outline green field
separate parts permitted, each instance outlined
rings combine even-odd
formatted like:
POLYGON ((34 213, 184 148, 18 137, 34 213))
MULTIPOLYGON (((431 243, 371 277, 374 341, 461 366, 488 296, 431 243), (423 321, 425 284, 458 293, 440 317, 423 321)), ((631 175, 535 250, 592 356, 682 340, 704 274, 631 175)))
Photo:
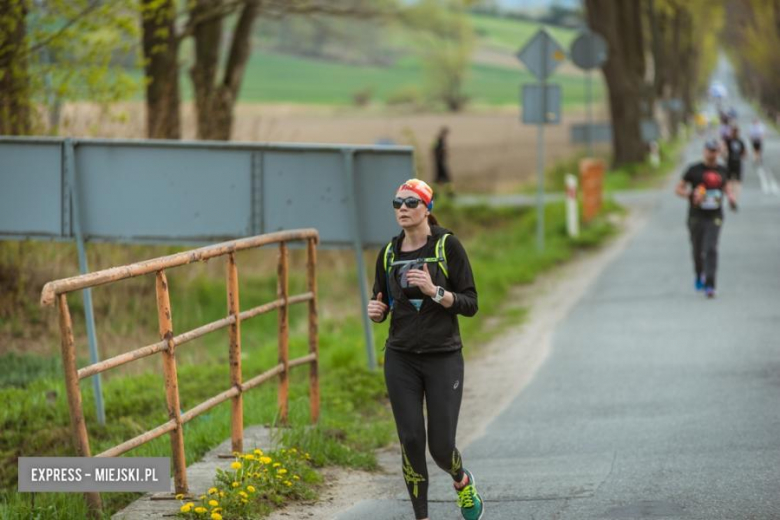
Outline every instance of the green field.
MULTIPOLYGON (((393 29, 384 34, 388 40, 407 41, 403 45, 406 55, 396 61, 393 66, 352 65, 337 61, 302 57, 255 48, 246 69, 239 98, 239 102, 260 103, 285 103, 346 106, 353 104, 354 94, 361 92, 370 92, 370 102, 382 104, 401 92, 414 93, 422 97, 424 90, 424 69, 419 59, 411 50, 411 36, 404 37, 403 29, 393 29)), ((527 70, 473 62, 468 75, 465 89, 472 105, 503 106, 517 106, 520 84, 536 82, 527 70)), ((528 22, 473 14, 472 20, 477 37, 476 53, 480 48, 495 51, 513 53, 520 49, 541 25, 528 22)), ((585 104, 585 86, 583 76, 557 73, 550 78, 550 83, 559 83, 563 89, 563 102, 566 108, 585 104)), ((567 48, 576 35, 576 31, 559 28, 547 28, 563 47, 567 48)), ((600 74, 594 74, 593 89, 594 101, 603 100, 605 90, 600 74)), ((191 100, 192 86, 189 78, 183 69, 181 83, 184 100, 191 100)), ((184 46, 182 54, 187 57, 189 46, 184 46)))
MULTIPOLYGON (((421 89, 423 71, 419 61, 411 57, 400 60, 393 68, 354 66, 337 63, 255 51, 248 65, 240 97, 240 102, 261 102, 268 103, 281 102, 332 105, 350 105, 355 93, 367 89, 371 91, 373 101, 384 102, 395 93, 407 89, 421 89)), ((473 63, 467 80, 466 91, 473 103, 488 105, 517 105, 520 85, 535 81, 530 73, 502 67, 473 63)), ((551 83, 560 83, 563 89, 563 105, 570 106, 584 104, 585 89, 583 77, 558 75, 551 78, 551 83)), ((594 97, 599 100, 604 96, 601 81, 594 81, 594 97)), ((185 80, 186 97, 189 97, 190 82, 185 80)))
MULTIPOLYGON (((482 44, 501 49, 514 53, 521 49, 531 36, 543 25, 532 22, 474 14, 472 18, 472 24, 482 44)), ((546 26, 551 36, 562 46, 567 49, 578 33, 571 29, 546 26)))

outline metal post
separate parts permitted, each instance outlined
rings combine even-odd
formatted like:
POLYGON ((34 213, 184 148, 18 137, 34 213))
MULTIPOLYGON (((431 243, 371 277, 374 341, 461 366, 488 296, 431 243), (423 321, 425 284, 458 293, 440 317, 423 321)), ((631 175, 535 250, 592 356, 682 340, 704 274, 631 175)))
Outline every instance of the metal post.
MULTIPOLYGON (((226 265, 228 310, 229 315, 234 317, 235 321, 229 328, 229 356, 231 385, 240 390, 242 382, 241 359, 240 305, 239 294, 238 273, 234 251, 228 254, 226 265)), ((232 398, 231 419, 231 447, 233 452, 243 452, 243 406, 242 391, 232 398)))
POLYGON ((170 432, 171 449, 174 469, 175 493, 187 493, 188 489, 183 432, 180 403, 173 331, 172 314, 167 279, 164 270, 159 270, 156 275, 156 295, 160 338, 167 341, 167 348, 162 354, 168 418, 176 421, 176 428, 170 432))
POLYGON ((588 157, 593 157, 593 129, 592 106, 592 76, 589 68, 586 72, 586 116, 588 152, 588 157))
POLYGON ((361 297, 361 314, 363 321, 368 362, 368 367, 372 370, 376 369, 376 358, 374 350, 374 344, 372 324, 367 314, 368 297, 369 289, 366 280, 366 272, 363 255, 363 248, 360 230, 360 218, 357 205, 357 193, 354 175, 354 150, 345 150, 344 155, 347 191, 351 208, 351 215, 353 238, 353 245, 356 257, 357 273, 361 297))
MULTIPOLYGON (((86 248, 81 228, 80 209, 76 170, 74 144, 69 138, 64 141, 64 163, 70 189, 70 195, 73 216, 72 221, 76 237, 80 271, 81 274, 89 273, 86 254, 86 248)), ((93 307, 90 287, 82 291, 90 357, 90 362, 94 364, 99 362, 99 358, 95 328, 93 307)), ((100 425, 105 425, 105 412, 103 400, 101 378, 100 374, 95 374, 93 378, 93 387, 95 398, 97 420, 100 425)))
MULTIPOLYGON (((548 104, 546 87, 547 67, 546 59, 542 59, 542 78, 541 82, 542 98, 542 121, 538 124, 537 151, 537 250, 541 253, 544 249, 544 184, 545 180, 544 169, 544 128, 548 115, 548 104)), ((548 41, 543 39, 542 56, 546 57, 548 41)))
POLYGON ((317 278, 316 273, 317 257, 316 244, 315 239, 312 238, 307 241, 307 277, 308 289, 313 296, 309 303, 309 353, 316 355, 310 366, 310 411, 312 423, 317 423, 319 419, 320 409, 320 394, 319 389, 318 366, 319 361, 318 354, 319 347, 318 342, 318 321, 317 298, 317 278))
MULTIPOLYGON (((78 456, 89 457, 90 453, 89 441, 84 418, 76 364, 75 348, 70 314, 65 293, 58 295, 59 321, 61 333, 61 347, 66 390, 68 399, 74 443, 78 456)), ((102 504, 99 493, 93 492, 86 492, 85 497, 88 505, 91 518, 101 518, 102 504)))
POLYGON ((280 421, 283 425, 288 423, 288 401, 289 379, 289 343, 288 339, 289 335, 288 272, 288 249, 285 242, 280 242, 279 247, 278 280, 278 298, 285 302, 278 308, 278 362, 283 365, 283 369, 279 376, 280 380, 278 398, 278 402, 280 421))

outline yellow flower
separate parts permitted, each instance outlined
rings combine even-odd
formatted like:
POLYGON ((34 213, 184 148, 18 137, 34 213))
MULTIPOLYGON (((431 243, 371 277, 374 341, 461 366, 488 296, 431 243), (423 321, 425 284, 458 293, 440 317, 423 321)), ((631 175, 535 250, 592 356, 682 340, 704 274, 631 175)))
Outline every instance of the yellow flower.
POLYGON ((219 496, 223 498, 225 497, 225 493, 222 491, 220 491, 219 494, 219 496))
POLYGON ((237 488, 239 485, 239 483, 234 481, 231 485, 232 485, 233 488, 237 488))
POLYGON ((250 454, 248 454, 243 457, 247 460, 254 460, 254 455, 250 454))
POLYGON ((260 459, 260 461, 264 464, 270 464, 272 461, 271 457, 263 456, 260 459))
POLYGON ((277 462, 273 464, 274 469, 275 468, 281 466, 281 463, 277 462))
POLYGON ((175 498, 178 500, 182 500, 184 497, 184 495, 182 494, 176 494, 175 498))
POLYGON ((310 459, 310 455, 307 451, 307 453, 305 453, 305 457, 306 459, 310 459))
POLYGON ((199 500, 204 500, 206 499, 206 495, 201 495, 199 498, 199 500))
POLYGON ((246 492, 242 491, 240 491, 239 494, 241 496, 244 498, 247 498, 248 496, 246 492))
POLYGON ((239 469, 243 466, 242 465, 241 463, 236 461, 236 462, 231 463, 231 468, 234 469, 238 470, 239 469))
POLYGON ((255 472, 254 474, 253 472, 253 477, 256 478, 260 478, 261 474, 259 472, 255 472))
POLYGON ((300 477, 297 475, 293 475, 293 477, 292 478, 297 481, 298 480, 300 480, 300 477))
POLYGON ((284 481, 284 484, 289 487, 293 486, 291 485, 293 484, 289 481, 284 481))
POLYGON ((214 520, 222 520, 223 517, 218 513, 214 512, 211 515, 211 519, 214 520))
POLYGON ((277 474, 278 473, 282 475, 283 475, 287 473, 287 469, 283 468, 281 468, 277 470, 277 474))
POLYGON ((207 512, 206 508, 202 507, 198 507, 193 510, 198 514, 203 514, 207 512))
POLYGON ((292 453, 297 453, 297 452, 296 448, 291 448, 290 451, 292 453))
POLYGON ((215 500, 211 500, 207 503, 212 507, 215 507, 219 505, 219 503, 215 500))
POLYGON ((193 504, 192 503, 188 503, 182 506, 181 505, 180 511, 184 513, 189 513, 191 510, 193 506, 193 504))
POLYGON ((213 487, 208 490, 208 494, 214 494, 218 492, 218 489, 215 487, 213 487))
POLYGON ((217 507, 212 510, 212 513, 221 513, 222 509, 221 507, 217 507))
POLYGON ((243 504, 247 504, 248 502, 248 500, 244 498, 242 498, 241 501, 243 504))
POLYGON ((238 457, 242 456, 241 455, 241 453, 237 451, 234 451, 233 454, 233 456, 238 457))
POLYGON ((262 450, 258 449, 255 449, 254 452, 254 454, 258 456, 262 456, 263 454, 262 450))
POLYGON ((257 489, 253 486, 249 485, 248 487, 247 485, 247 491, 251 492, 249 493, 254 493, 256 490, 257 489))

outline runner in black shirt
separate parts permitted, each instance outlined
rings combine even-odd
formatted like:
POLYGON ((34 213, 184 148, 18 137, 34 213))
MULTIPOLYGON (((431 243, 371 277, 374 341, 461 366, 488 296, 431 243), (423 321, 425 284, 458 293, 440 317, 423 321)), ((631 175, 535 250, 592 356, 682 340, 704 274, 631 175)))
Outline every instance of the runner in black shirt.
POLYGON ((705 143, 704 160, 689 167, 676 187, 676 194, 689 200, 688 225, 692 247, 695 276, 695 286, 697 290, 704 290, 707 297, 712 299, 715 295, 715 288, 718 254, 717 250, 719 235, 723 219, 722 203, 725 194, 732 209, 736 207, 736 203, 727 180, 727 172, 717 161, 719 146, 717 141, 711 139, 705 143))
POLYGON ((729 137, 725 140, 727 155, 727 160, 728 180, 731 185, 731 189, 734 195, 736 201, 738 198, 741 184, 742 172, 742 161, 746 154, 746 146, 739 136, 739 127, 733 126, 729 137))

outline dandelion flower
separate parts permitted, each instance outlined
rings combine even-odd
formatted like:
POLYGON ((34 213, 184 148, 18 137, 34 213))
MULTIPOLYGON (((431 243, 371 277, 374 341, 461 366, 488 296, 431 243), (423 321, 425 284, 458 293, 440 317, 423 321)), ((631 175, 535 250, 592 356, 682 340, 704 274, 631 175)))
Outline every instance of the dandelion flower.
POLYGON ((182 494, 176 494, 175 497, 177 500, 182 500, 184 497, 184 495, 182 494))
POLYGON ((293 475, 293 477, 292 478, 297 481, 298 480, 300 480, 300 477, 297 475, 293 475))
POLYGON ((239 485, 239 483, 235 481, 231 484, 233 488, 237 488, 239 485))
POLYGON ((287 480, 283 482, 285 483, 284 484, 289 487, 291 487, 293 483, 288 480, 287 480))
POLYGON ((218 491, 219 490, 215 487, 213 487, 208 490, 208 494, 216 494, 218 491))
POLYGON ((260 459, 260 461, 264 464, 270 464, 272 461, 271 457, 263 456, 260 459))
POLYGON ((252 454, 248 454, 243 457, 247 460, 254 460, 254 455, 252 454))
POLYGON ((200 495, 199 498, 199 500, 204 500, 206 499, 206 495, 200 495))
POLYGON ((211 500, 207 503, 212 507, 215 507, 219 505, 219 503, 215 500, 211 500))
POLYGON ((246 498, 248 497, 247 493, 243 491, 239 491, 239 495, 244 498, 246 498))
POLYGON ((243 466, 242 465, 241 463, 236 461, 236 462, 231 463, 231 468, 234 469, 238 470, 239 469, 243 466))
POLYGON ((180 511, 184 513, 189 513, 191 510, 193 506, 193 504, 192 503, 188 503, 182 506, 181 505, 180 511))
POLYGON ((214 520, 222 520, 223 518, 219 513, 213 512, 211 515, 211 519, 214 520))
POLYGON ((249 493, 253 493, 257 490, 256 489, 254 486, 250 485, 248 486, 247 487, 247 491, 251 492, 249 493))
POLYGON ((282 465, 280 464, 282 463, 277 462, 273 464, 273 467, 276 468, 282 465))
POLYGON ((254 454, 258 456, 262 456, 263 455, 263 451, 259 449, 255 449, 254 452, 254 454))
POLYGON ((206 508, 202 507, 197 507, 193 510, 198 514, 203 514, 207 512, 206 508))
POLYGON ((282 475, 283 475, 287 473, 287 469, 283 468, 281 468, 277 470, 277 474, 278 473, 282 475))

